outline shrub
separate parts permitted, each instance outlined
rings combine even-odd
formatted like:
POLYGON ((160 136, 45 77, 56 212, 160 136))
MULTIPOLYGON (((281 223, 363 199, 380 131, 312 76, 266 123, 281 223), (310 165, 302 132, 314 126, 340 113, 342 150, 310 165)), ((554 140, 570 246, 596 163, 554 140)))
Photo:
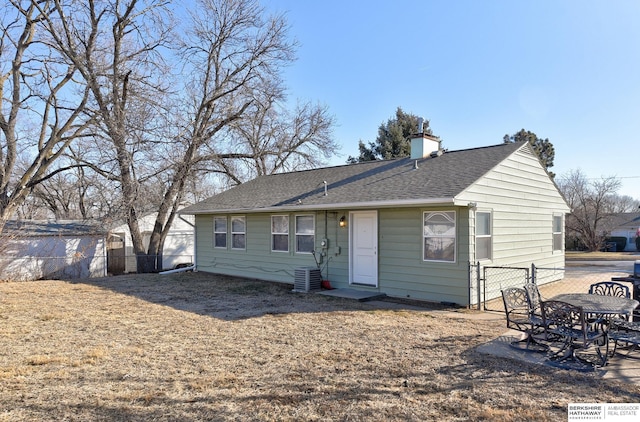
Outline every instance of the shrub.
POLYGON ((616 245, 616 251, 623 251, 626 247, 627 242, 627 238, 625 237, 609 237, 604 241, 608 244, 609 243, 615 243, 616 245))

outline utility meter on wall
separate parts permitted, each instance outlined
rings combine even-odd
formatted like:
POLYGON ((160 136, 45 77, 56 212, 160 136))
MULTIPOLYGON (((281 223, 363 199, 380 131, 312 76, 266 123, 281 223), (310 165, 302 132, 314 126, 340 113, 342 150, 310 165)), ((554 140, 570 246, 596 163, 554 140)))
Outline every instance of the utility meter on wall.
POLYGON ((328 247, 328 239, 325 238, 321 240, 320 244, 323 249, 327 249, 328 247))

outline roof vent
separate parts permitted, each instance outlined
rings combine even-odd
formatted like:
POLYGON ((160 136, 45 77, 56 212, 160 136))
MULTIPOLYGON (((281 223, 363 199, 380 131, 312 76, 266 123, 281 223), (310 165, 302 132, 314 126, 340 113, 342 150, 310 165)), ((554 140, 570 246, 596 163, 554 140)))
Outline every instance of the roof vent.
POLYGON ((418 134, 423 134, 424 132, 424 118, 420 117, 418 118, 417 133, 418 134))

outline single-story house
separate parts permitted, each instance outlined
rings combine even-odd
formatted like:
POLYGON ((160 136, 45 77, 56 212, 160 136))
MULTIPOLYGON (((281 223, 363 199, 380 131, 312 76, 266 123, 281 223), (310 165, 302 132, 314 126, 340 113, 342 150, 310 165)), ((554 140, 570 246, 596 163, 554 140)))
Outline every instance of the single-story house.
MULTIPOLYGON (((172 269, 179 265, 192 263, 194 252, 194 231, 193 216, 186 215, 175 218, 164 242, 162 259, 163 269, 172 269)), ((115 275, 125 273, 137 273, 137 261, 129 228, 126 223, 121 223, 111 229, 108 243, 109 273, 115 275)), ((151 234, 157 217, 157 213, 148 213, 138 220, 143 239, 144 247, 148 247, 151 234)))
POLYGON ((637 213, 620 213, 611 215, 607 220, 607 224, 611 227, 609 237, 613 238, 618 237, 622 237, 626 239, 626 243, 624 251, 637 251, 636 239, 640 234, 640 213, 636 212, 637 213))
POLYGON ((106 241, 107 232, 102 225, 97 222, 79 221, 9 220, 4 227, 0 249, 0 279, 15 280, 56 279, 90 277, 99 277, 107 275, 106 254, 106 241))
POLYGON ((564 217, 569 207, 528 143, 511 143, 454 151, 442 150, 439 139, 418 133, 411 141, 412 154, 409 158, 367 162, 258 177, 184 209, 182 213, 196 216, 195 266, 198 271, 234 275, 294 284, 304 268, 320 268, 322 278, 335 288, 347 288, 384 293, 388 296, 469 305, 475 300, 470 293, 470 265, 505 266, 564 268, 564 217))

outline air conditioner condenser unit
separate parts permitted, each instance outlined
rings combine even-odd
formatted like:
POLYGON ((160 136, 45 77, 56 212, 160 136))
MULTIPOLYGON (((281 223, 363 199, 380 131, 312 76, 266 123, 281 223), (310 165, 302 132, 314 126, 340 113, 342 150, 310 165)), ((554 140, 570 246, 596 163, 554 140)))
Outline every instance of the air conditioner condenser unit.
POLYGON ((309 292, 317 290, 321 290, 321 286, 322 280, 321 273, 319 268, 309 267, 297 267, 294 272, 294 292, 309 292))

